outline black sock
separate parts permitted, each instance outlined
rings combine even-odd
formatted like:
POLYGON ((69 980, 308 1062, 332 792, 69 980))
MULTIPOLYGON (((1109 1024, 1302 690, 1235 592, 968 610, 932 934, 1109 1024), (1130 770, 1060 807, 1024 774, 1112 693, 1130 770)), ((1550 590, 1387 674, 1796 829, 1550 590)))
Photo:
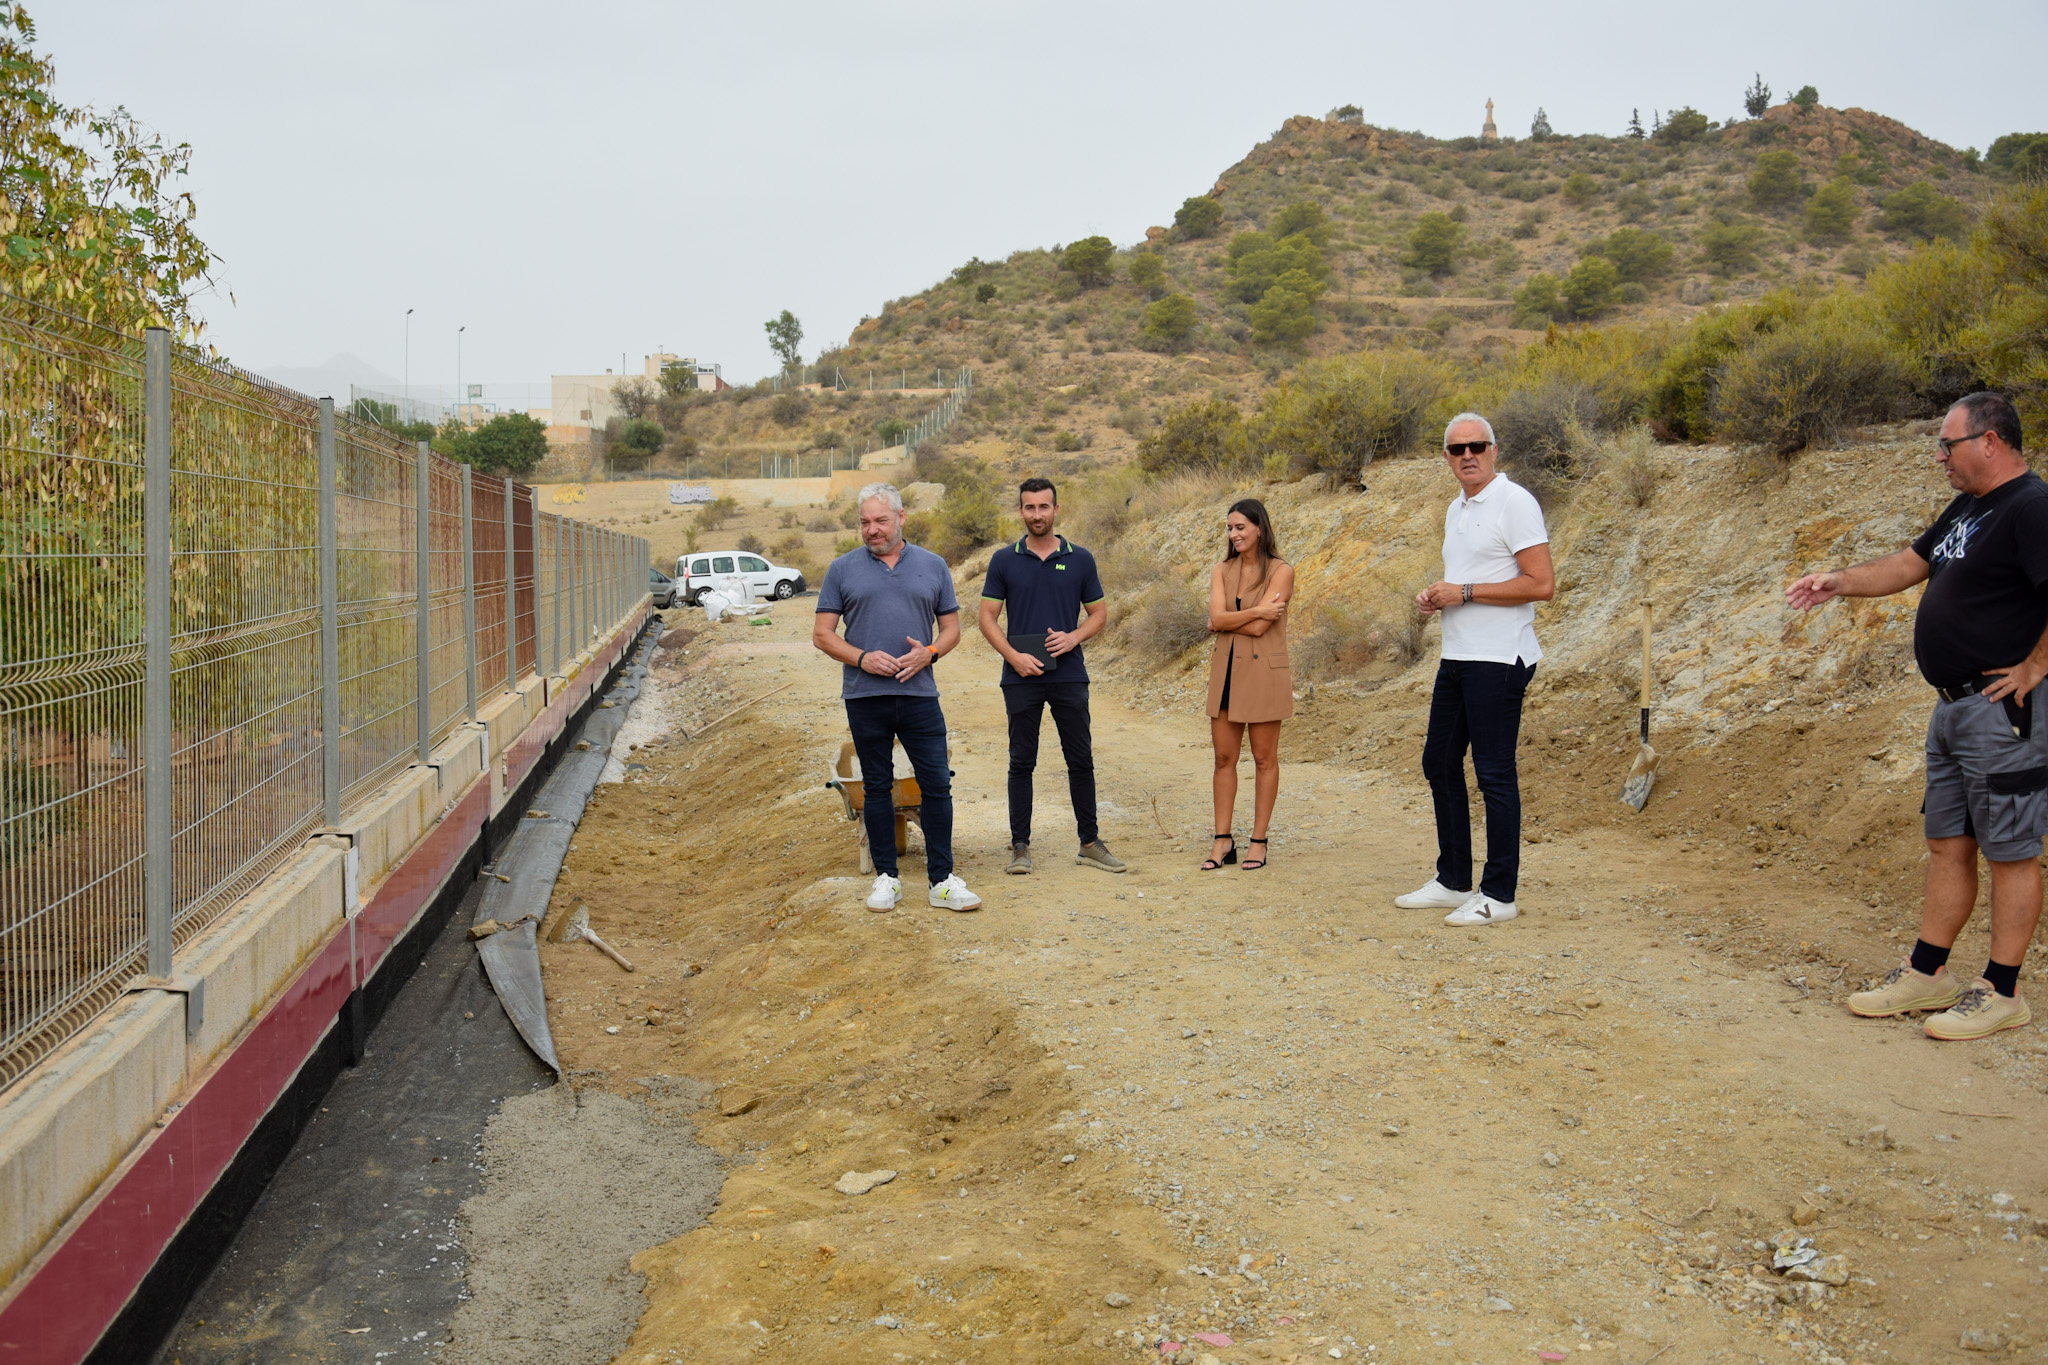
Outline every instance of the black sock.
POLYGON ((1951 950, 1945 947, 1937 947, 1921 939, 1916 941, 1911 953, 1910 964, 1913 970, 1924 975, 1933 975, 1948 961, 1951 950))
POLYGON ((2021 964, 2006 965, 1990 959, 1983 973, 1983 978, 1990 983, 1999 995, 2011 998, 2016 995, 2016 985, 2021 964))

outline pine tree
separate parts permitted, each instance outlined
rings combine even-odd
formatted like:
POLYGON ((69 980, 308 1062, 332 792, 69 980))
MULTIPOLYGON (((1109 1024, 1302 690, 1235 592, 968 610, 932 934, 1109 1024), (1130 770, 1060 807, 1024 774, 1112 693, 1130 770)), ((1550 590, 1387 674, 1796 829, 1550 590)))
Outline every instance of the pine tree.
POLYGON ((1647 136, 1640 121, 1639 109, 1632 109, 1631 118, 1628 125, 1627 136, 1634 140, 1642 140, 1647 136))
POLYGON ((1745 109, 1751 118, 1760 117, 1770 108, 1771 88, 1762 82, 1760 73, 1757 73, 1753 85, 1746 90, 1744 104, 1745 109))
POLYGON ((1540 105, 1532 123, 1530 136, 1532 140, 1537 141, 1547 140, 1553 136, 1553 131, 1544 109, 1540 105))

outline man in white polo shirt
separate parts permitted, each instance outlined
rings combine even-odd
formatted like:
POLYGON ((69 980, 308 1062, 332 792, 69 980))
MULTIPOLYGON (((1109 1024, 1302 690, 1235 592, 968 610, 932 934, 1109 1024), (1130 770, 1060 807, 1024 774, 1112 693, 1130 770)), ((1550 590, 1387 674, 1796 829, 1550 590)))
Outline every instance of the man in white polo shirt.
POLYGON ((1472 927, 1515 918, 1521 818, 1516 752, 1523 699, 1541 655, 1533 627, 1534 603, 1554 594, 1554 570, 1541 509, 1533 495, 1495 470, 1499 452, 1490 422, 1470 411, 1452 419, 1445 432, 1445 458, 1462 491, 1447 512, 1443 550, 1445 577, 1416 596, 1419 611, 1442 614, 1442 654, 1431 702, 1421 766, 1432 793, 1439 849, 1435 878, 1416 891, 1395 898, 1399 908, 1448 908, 1447 925, 1472 927), (1487 856, 1477 890, 1473 889, 1471 832, 1464 763, 1467 748, 1484 803, 1487 856))

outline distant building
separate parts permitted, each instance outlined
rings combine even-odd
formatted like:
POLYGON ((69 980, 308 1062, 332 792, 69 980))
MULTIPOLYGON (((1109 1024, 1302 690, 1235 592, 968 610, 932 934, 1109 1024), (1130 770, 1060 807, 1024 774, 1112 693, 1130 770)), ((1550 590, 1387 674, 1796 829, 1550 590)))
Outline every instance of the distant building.
POLYGON ((1479 139, 1482 144, 1498 143, 1499 136, 1494 117, 1494 103, 1489 96, 1486 102, 1486 116, 1479 139))
POLYGON ((641 378, 658 385, 664 370, 672 366, 686 367, 700 389, 720 390, 732 387, 723 379, 721 365, 664 352, 644 356, 642 374, 629 376, 608 369, 602 374, 551 376, 551 408, 530 414, 547 425, 550 442, 588 442, 612 417, 622 415, 613 396, 616 386, 630 378, 641 378))

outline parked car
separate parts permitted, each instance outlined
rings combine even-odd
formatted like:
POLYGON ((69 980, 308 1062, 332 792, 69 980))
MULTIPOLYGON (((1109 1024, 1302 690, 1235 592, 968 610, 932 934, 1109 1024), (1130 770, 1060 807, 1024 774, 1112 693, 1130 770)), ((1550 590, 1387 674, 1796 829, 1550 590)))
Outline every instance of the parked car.
POLYGON ((689 606, 696 606, 698 594, 712 578, 736 573, 743 576, 755 597, 786 600, 808 590, 804 574, 797 569, 775 565, 761 556, 737 550, 709 550, 679 556, 675 578, 680 599, 689 606))
POLYGON ((669 608, 676 604, 676 581, 669 575, 650 565, 650 590, 653 606, 659 610, 669 608))

